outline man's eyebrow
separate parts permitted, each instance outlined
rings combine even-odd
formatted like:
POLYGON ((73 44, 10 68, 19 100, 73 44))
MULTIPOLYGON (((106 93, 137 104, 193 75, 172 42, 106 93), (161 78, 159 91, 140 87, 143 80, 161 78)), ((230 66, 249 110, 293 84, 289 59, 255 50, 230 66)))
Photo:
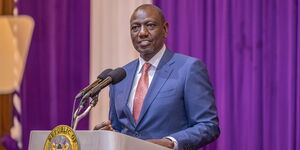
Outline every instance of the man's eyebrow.
POLYGON ((140 24, 131 24, 130 27, 135 26, 140 26, 140 24))
POLYGON ((134 22, 129 24, 131 25, 129 26, 135 25, 139 25, 141 23, 134 22))
POLYGON ((149 21, 145 23, 153 23, 157 24, 159 22, 153 21, 149 21))

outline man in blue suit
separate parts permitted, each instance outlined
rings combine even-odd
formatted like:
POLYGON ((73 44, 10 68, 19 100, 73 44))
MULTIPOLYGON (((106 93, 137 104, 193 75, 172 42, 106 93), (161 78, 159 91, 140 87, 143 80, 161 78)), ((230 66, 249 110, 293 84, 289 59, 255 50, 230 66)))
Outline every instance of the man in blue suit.
POLYGON ((197 149, 215 140, 220 134, 213 90, 210 83, 207 71, 203 63, 198 59, 183 55, 174 53, 167 49, 163 41, 168 36, 168 25, 160 9, 153 5, 145 4, 138 7, 133 13, 130 20, 130 31, 133 44, 135 48, 140 54, 139 58, 124 66, 127 75, 125 79, 119 83, 110 87, 110 106, 109 119, 111 120, 95 128, 109 129, 113 128, 116 131, 122 133, 167 147, 180 150, 187 149, 197 149))

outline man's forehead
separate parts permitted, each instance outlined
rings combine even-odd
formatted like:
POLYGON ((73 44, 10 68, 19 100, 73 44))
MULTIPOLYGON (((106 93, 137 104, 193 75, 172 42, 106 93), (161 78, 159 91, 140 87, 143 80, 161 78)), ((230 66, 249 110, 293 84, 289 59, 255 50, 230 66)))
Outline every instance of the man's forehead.
POLYGON ((136 9, 138 10, 134 11, 130 19, 130 22, 141 20, 151 20, 160 21, 162 19, 159 13, 155 8, 151 7, 143 7, 145 8, 136 9))

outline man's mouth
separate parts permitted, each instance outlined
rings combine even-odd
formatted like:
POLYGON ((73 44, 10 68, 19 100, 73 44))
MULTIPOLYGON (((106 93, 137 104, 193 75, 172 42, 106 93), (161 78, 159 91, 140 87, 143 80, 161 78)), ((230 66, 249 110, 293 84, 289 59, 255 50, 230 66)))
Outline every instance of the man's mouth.
POLYGON ((144 41, 140 41, 139 44, 139 45, 143 47, 147 46, 151 44, 151 41, 145 40, 144 41))

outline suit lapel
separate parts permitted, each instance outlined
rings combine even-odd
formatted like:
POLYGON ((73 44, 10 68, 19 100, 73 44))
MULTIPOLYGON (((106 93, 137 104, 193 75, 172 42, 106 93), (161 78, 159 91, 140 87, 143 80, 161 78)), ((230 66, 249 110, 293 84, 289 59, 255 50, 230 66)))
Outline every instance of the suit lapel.
POLYGON ((128 66, 127 70, 126 68, 127 80, 125 80, 124 84, 123 88, 124 86, 123 94, 119 97, 122 98, 121 103, 120 105, 122 110, 129 120, 130 123, 134 126, 135 126, 134 119, 130 110, 127 105, 128 103, 129 97, 131 90, 135 75, 137 67, 138 67, 139 61, 137 60, 133 62, 132 65, 128 66))
POLYGON ((173 57, 173 52, 170 51, 166 49, 166 50, 158 66, 155 74, 152 81, 145 98, 142 108, 137 125, 140 123, 147 111, 157 95, 160 90, 169 77, 171 73, 174 70, 169 66, 175 61, 171 61, 172 55, 173 57))

